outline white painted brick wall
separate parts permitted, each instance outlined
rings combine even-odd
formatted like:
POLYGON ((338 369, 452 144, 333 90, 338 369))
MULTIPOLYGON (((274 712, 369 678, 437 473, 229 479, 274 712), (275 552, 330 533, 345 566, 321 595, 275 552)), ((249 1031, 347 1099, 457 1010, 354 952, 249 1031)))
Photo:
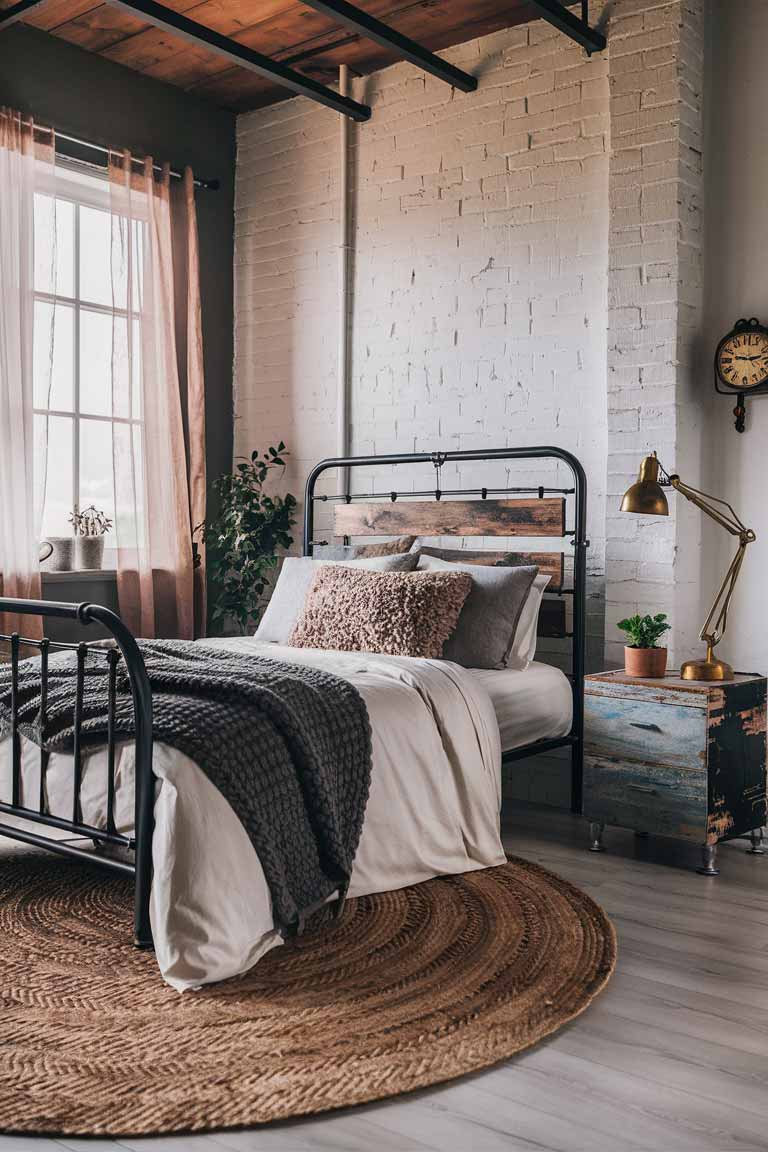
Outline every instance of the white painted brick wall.
POLYGON ((639 458, 655 448, 666 467, 696 485, 699 473, 701 384, 693 378, 692 348, 701 306, 703 0, 618 0, 611 13, 609 62, 611 103, 609 312, 608 317, 608 456, 606 584, 606 658, 612 665, 622 660, 622 642, 615 622, 634 611, 667 611, 672 621, 671 662, 696 649, 699 613, 700 514, 671 493, 669 521, 619 514, 621 494, 636 477, 639 458))
MULTIPOLYGON (((578 454, 589 478, 589 662, 602 667, 606 618, 609 662, 620 657, 614 622, 630 610, 669 609, 680 640, 688 636, 697 605, 693 558, 698 559, 699 520, 673 504, 670 520, 643 523, 617 513, 618 501, 645 451, 656 447, 664 462, 696 480, 697 402, 691 383, 691 337, 700 304, 702 0, 617 0, 610 6, 609 51, 591 58, 542 21, 469 42, 444 54, 481 78, 477 93, 462 95, 402 64, 357 82, 354 95, 374 108, 370 123, 353 127, 354 244, 351 438, 357 454, 556 443, 578 454)), ((236 452, 243 453, 283 438, 294 453, 287 481, 298 495, 311 464, 336 452, 336 376, 338 341, 338 121, 336 115, 300 98, 239 118, 236 217, 236 452)), ((521 469, 489 473, 468 467, 444 474, 443 485, 523 482, 521 469)), ((406 476, 370 472, 360 485, 432 487, 433 477, 422 468, 406 476)), ((529 784, 527 795, 544 800, 562 799, 563 774, 558 765, 529 784)), ((535 482, 558 483, 566 477, 552 468, 535 482)), ((556 644, 543 647, 545 659, 561 660, 556 644)))
MULTIPOLYGON (((464 44, 445 55, 480 76, 479 91, 465 96, 403 64, 357 82, 355 95, 373 106, 371 122, 353 128, 354 272, 351 433, 353 451, 360 454, 556 443, 576 452, 586 467, 590 486, 591 664, 602 664, 606 422, 606 333, 608 206, 608 60, 586 54, 549 26, 538 22, 464 44)), ((315 460, 334 453, 338 316, 338 117, 301 99, 239 118, 236 238, 237 289, 236 450, 242 453, 282 437, 295 453, 290 480, 297 490, 315 460)), ((445 483, 567 483, 565 469, 474 469, 444 474, 445 483)), ((433 486, 429 467, 405 478, 406 485, 433 486)), ((380 489, 394 487, 393 477, 376 474, 380 489)))

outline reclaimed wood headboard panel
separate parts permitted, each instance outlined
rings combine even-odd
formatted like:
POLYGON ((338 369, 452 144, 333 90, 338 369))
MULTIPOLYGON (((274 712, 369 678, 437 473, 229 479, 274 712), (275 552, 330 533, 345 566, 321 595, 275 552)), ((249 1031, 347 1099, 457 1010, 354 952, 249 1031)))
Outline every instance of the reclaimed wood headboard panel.
POLYGON ((565 532, 565 499, 555 498, 419 501, 400 500, 393 502, 337 504, 334 509, 334 533, 341 536, 399 535, 408 534, 433 537, 448 536, 562 537, 565 532))

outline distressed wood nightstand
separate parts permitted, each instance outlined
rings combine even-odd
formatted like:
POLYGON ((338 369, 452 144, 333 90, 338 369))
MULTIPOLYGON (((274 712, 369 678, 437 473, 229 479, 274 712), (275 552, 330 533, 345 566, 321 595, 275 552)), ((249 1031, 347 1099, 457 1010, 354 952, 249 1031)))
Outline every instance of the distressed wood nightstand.
POLYGON ((591 850, 603 851, 603 829, 606 824, 689 841, 702 846, 700 873, 716 876, 717 843, 749 835, 754 853, 762 852, 762 829, 766 822, 766 678, 740 674, 728 682, 683 681, 674 671, 659 679, 629 678, 622 670, 585 677, 585 742, 583 812, 590 822, 591 850))

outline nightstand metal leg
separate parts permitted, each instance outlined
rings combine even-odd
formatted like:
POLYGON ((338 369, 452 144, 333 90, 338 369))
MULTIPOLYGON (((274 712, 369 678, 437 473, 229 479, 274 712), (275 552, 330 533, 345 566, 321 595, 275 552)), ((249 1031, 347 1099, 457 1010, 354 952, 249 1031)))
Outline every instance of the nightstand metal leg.
POLYGON ((603 822, 590 822, 589 828, 590 840, 591 841, 589 850, 596 853, 606 851, 603 841, 603 834, 605 826, 603 822))
POLYGON ((716 876, 720 874, 717 865, 717 844, 704 844, 701 849, 702 855, 702 863, 696 871, 702 875, 716 876))
POLYGON ((763 846, 763 828, 751 830, 750 835, 751 846, 747 850, 748 854, 761 855, 765 854, 766 850, 763 846))

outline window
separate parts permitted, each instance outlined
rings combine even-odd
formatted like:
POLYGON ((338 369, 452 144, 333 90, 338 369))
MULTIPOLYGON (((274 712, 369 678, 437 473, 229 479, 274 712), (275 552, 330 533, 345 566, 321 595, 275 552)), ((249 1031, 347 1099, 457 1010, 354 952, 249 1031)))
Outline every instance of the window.
POLYGON ((34 228, 35 256, 33 334, 36 489, 43 508, 42 537, 72 535, 71 513, 94 505, 115 522, 113 453, 132 444, 137 453, 141 442, 140 374, 141 370, 141 259, 144 224, 110 214, 108 180, 87 172, 57 165, 55 189, 36 194, 34 228))

